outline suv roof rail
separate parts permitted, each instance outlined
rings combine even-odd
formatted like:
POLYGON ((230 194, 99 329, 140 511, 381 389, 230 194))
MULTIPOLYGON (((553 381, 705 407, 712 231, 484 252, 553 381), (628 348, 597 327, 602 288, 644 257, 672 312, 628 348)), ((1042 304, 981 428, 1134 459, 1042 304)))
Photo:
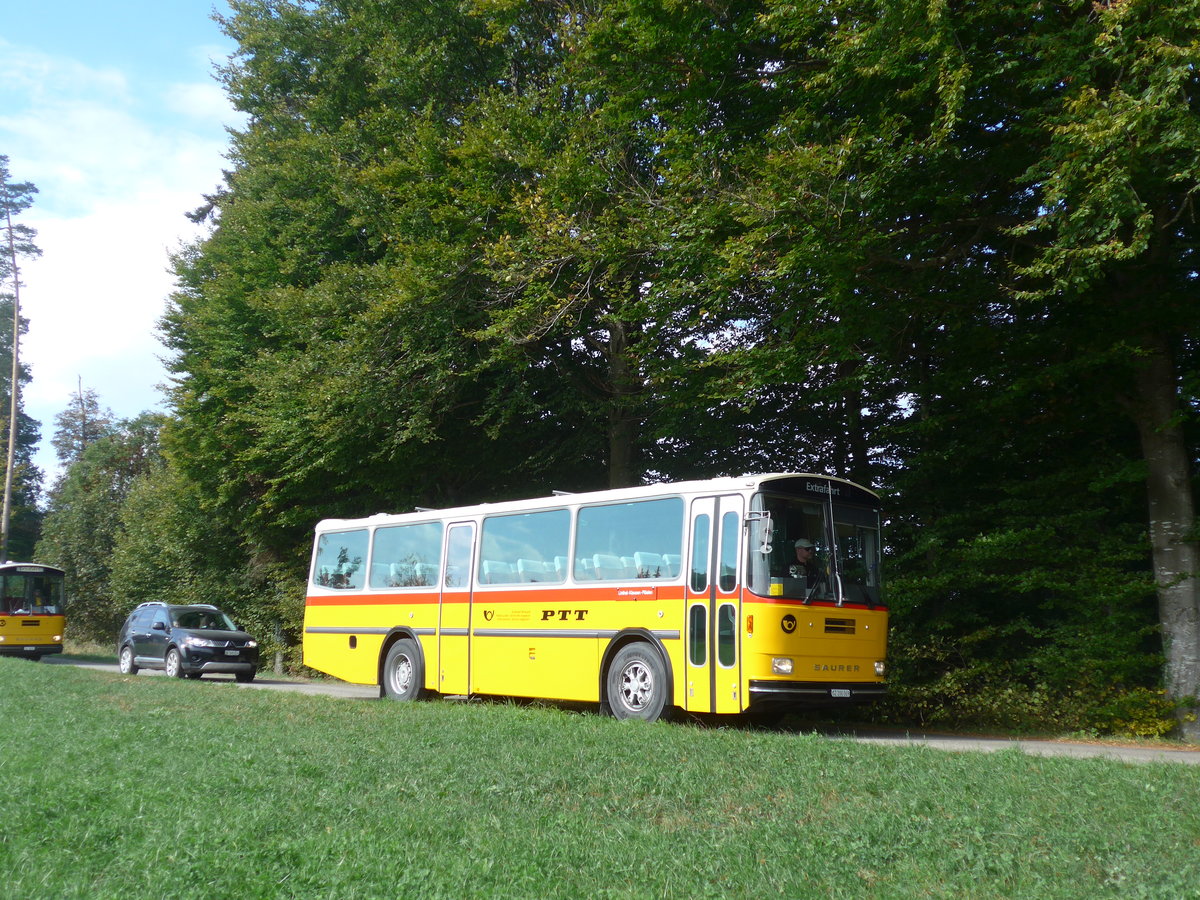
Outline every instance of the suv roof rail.
POLYGON ((164 601, 148 601, 138 604, 134 610, 146 607, 159 607, 176 606, 217 610, 218 608, 214 604, 202 603, 193 603, 171 604, 164 601))

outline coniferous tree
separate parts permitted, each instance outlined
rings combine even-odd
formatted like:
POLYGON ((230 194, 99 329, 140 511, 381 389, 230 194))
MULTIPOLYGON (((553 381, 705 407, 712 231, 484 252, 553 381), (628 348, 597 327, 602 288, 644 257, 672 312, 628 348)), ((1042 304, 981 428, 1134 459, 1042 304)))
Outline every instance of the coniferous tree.
POLYGON ((15 183, 11 180, 8 157, 0 154, 0 226, 4 235, 0 257, 0 386, 0 469, 7 460, 9 436, 15 433, 16 443, 14 450, 7 555, 12 559, 31 558, 40 525, 41 515, 38 507, 42 489, 42 473, 31 460, 40 436, 40 423, 26 416, 20 386, 28 383, 31 377, 28 369, 22 362, 17 369, 17 420, 15 430, 10 427, 13 390, 13 349, 19 346, 19 338, 28 328, 28 321, 22 315, 14 331, 14 305, 19 294, 19 259, 39 256, 41 251, 34 242, 36 233, 32 228, 17 221, 19 214, 32 205, 37 188, 30 182, 15 183))
POLYGON ((55 433, 51 441, 60 464, 68 467, 78 460, 89 445, 112 432, 114 421, 114 416, 111 409, 101 408, 98 394, 92 389, 83 390, 81 386, 67 406, 55 418, 55 433))

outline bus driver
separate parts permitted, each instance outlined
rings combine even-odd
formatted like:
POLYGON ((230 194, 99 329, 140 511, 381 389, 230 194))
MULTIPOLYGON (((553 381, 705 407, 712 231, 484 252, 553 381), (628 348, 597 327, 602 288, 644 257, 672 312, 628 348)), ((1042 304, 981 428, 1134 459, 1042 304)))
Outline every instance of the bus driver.
POLYGON ((789 564, 788 575, 795 579, 805 578, 805 589, 812 589, 821 581, 823 574, 823 569, 815 554, 815 545, 809 540, 805 538, 799 538, 794 543, 796 562, 789 564))

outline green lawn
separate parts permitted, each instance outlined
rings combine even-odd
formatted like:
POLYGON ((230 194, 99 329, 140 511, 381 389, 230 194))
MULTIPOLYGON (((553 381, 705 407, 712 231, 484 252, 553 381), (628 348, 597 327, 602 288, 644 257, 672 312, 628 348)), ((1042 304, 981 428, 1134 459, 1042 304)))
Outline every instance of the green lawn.
POLYGON ((1029 757, 1019 753, 955 754, 915 747, 876 747, 816 736, 662 724, 650 726, 546 708, 440 702, 407 705, 242 690, 229 683, 122 677, 76 668, 0 659, 0 896, 15 898, 204 898, 721 897, 1200 898, 1200 766, 1029 757))

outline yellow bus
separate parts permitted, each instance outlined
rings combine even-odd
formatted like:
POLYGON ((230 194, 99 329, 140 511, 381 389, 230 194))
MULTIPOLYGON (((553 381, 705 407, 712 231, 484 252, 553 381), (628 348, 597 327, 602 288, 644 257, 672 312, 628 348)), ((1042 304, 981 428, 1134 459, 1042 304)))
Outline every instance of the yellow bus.
POLYGON ((5 562, 0 565, 0 655, 21 656, 38 661, 43 655, 62 653, 65 622, 64 611, 64 572, 56 567, 30 563, 5 562))
POLYGON ((382 696, 405 701, 427 695, 492 695, 599 703, 617 717, 656 720, 679 710, 701 714, 777 713, 791 708, 867 701, 883 695, 888 616, 881 592, 879 497, 847 480, 820 475, 770 474, 646 486, 349 520, 326 520, 317 524, 307 590, 303 640, 304 664, 354 684, 380 685, 382 696))

